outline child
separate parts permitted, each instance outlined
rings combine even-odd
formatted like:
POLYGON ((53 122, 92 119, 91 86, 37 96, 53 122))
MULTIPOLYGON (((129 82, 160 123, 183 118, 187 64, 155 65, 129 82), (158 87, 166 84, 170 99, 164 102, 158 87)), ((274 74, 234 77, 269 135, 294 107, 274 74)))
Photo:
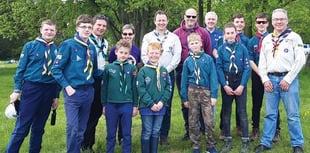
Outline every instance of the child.
POLYGON ((147 53, 148 61, 144 67, 139 71, 137 78, 137 83, 138 91, 140 98, 139 102, 139 106, 142 122, 141 145, 142 153, 157 153, 159 135, 162 122, 167 106, 167 102, 170 98, 171 94, 171 84, 169 74, 166 68, 159 65, 158 61, 162 53, 162 49, 160 43, 150 43, 147 48, 147 53))
POLYGON ((106 116, 107 136, 107 153, 114 153, 114 148, 116 141, 116 134, 117 126, 118 122, 121 122, 122 128, 123 137, 123 141, 122 145, 123 153, 131 153, 131 138, 132 116, 137 115, 137 100, 136 77, 137 72, 135 65, 129 64, 127 60, 130 54, 131 44, 127 41, 122 39, 115 44, 116 48, 115 53, 117 57, 117 60, 110 64, 105 68, 103 76, 102 95, 103 112, 106 116))
POLYGON ((216 143, 214 135, 214 124, 212 107, 216 104, 217 95, 218 91, 218 83, 216 71, 213 61, 212 57, 203 52, 202 47, 202 41, 201 36, 197 33, 193 33, 188 36, 187 41, 191 52, 189 57, 187 57, 183 65, 183 68, 181 82, 181 98, 183 103, 186 108, 189 108, 189 132, 190 138, 193 144, 193 153, 200 153, 200 129, 198 123, 201 112, 204 121, 206 141, 207 145, 207 152, 213 153, 217 153, 215 146, 216 143))
POLYGON ((76 33, 73 38, 66 40, 62 43, 60 47, 59 52, 52 68, 52 75, 56 80, 64 89, 65 113, 66 111, 67 125, 66 129, 67 139, 67 152, 79 153, 81 144, 86 127, 89 116, 94 94, 94 90, 93 86, 94 80, 93 76, 99 76, 102 74, 97 68, 97 56, 95 48, 89 41, 88 39, 91 34, 92 29, 93 25, 93 19, 88 15, 80 15, 76 21, 76 33))
POLYGON ((240 124, 242 133, 242 147, 240 152, 243 153, 248 152, 249 146, 248 128, 248 124, 246 108, 246 100, 247 92, 246 87, 249 76, 250 68, 249 69, 248 52, 246 47, 239 42, 236 41, 236 29, 233 23, 227 23, 224 28, 224 35, 226 42, 218 48, 218 56, 219 56, 216 60, 216 65, 218 74, 218 78, 221 85, 222 99, 223 100, 222 107, 222 114, 224 138, 225 143, 221 151, 225 153, 230 151, 232 147, 232 139, 230 131, 230 122, 232 107, 232 103, 235 98, 238 110, 237 112, 240 120, 240 124))

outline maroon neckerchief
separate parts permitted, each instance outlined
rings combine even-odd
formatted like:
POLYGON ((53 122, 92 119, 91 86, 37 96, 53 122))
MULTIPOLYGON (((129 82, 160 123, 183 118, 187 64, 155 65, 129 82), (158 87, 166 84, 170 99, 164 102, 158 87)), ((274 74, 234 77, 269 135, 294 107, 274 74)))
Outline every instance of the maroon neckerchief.
POLYGON ((259 53, 261 49, 262 43, 264 37, 263 34, 262 34, 258 32, 257 31, 255 35, 259 38, 259 43, 257 49, 255 50, 259 53))
POLYGON ((275 55, 275 51, 279 49, 278 48, 280 44, 284 39, 285 38, 290 34, 291 30, 292 29, 287 28, 286 30, 279 35, 277 37, 277 33, 274 31, 272 34, 273 50, 273 56, 275 55))

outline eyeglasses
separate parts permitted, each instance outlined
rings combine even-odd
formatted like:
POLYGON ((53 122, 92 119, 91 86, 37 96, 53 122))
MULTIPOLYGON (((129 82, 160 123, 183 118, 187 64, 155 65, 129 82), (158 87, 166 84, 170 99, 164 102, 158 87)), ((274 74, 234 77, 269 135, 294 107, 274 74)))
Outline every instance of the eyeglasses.
POLYGON ((134 34, 132 33, 122 33, 122 35, 127 36, 132 36, 134 34))
POLYGON ((272 21, 282 21, 280 22, 287 20, 287 18, 272 18, 272 21))
POLYGON ((266 24, 268 22, 266 21, 256 21, 256 24, 266 24))
POLYGON ((198 16, 186 15, 184 15, 188 18, 190 18, 194 19, 198 16))
POLYGON ((86 30, 86 29, 90 29, 91 31, 92 27, 93 26, 79 26, 79 28, 86 30))

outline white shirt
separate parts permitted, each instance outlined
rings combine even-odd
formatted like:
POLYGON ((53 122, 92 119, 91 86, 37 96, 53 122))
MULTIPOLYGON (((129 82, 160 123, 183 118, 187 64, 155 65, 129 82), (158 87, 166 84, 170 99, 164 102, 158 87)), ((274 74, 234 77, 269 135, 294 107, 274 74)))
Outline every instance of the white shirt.
POLYGON ((178 65, 180 61, 181 57, 181 52, 182 50, 180 41, 178 36, 171 32, 167 30, 164 35, 159 35, 157 31, 153 29, 153 31, 148 33, 144 35, 141 48, 141 58, 143 63, 146 64, 149 60, 147 56, 147 48, 149 44, 150 43, 155 42, 162 43, 163 51, 163 52, 159 60, 160 65, 165 67, 169 73, 175 69, 178 65))
POLYGON ((304 52, 303 43, 301 37, 296 33, 292 31, 287 37, 285 37, 278 47, 278 51, 277 55, 273 58, 273 47, 272 34, 267 35, 263 40, 262 45, 259 62, 259 67, 258 65, 260 75, 263 83, 269 80, 267 73, 278 72, 288 72, 288 74, 282 79, 286 81, 286 82, 291 83, 299 73, 306 61, 305 55, 304 52))
POLYGON ((99 37, 93 34, 96 39, 97 43, 100 44, 102 43, 102 40, 104 41, 105 47, 103 48, 103 53, 101 52, 100 53, 100 48, 98 48, 98 47, 92 39, 89 39, 92 44, 94 44, 95 47, 97 52, 97 61, 98 69, 103 70, 104 70, 106 64, 108 64, 107 59, 104 58, 103 54, 104 53, 107 56, 108 48, 108 41, 106 39, 101 39, 103 38, 101 37, 99 37))

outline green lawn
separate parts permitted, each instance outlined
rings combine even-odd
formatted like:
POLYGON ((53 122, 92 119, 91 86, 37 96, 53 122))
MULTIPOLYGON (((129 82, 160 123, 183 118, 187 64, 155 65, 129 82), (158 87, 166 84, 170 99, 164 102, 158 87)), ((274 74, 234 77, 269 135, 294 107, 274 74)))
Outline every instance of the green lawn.
MULTIPOLYGON (((11 65, 0 64, 0 108, 1 112, 0 119, 0 152, 4 152, 5 147, 8 142, 16 120, 7 119, 4 114, 4 111, 9 101, 9 95, 12 91, 13 87, 13 75, 15 71, 16 65, 9 64, 11 65)), ((179 141, 184 133, 184 125, 181 113, 180 99, 177 93, 175 91, 172 109, 172 124, 169 138, 170 144, 169 146, 160 146, 159 152, 164 153, 191 153, 191 145, 190 141, 184 142, 179 141)), ((50 120, 48 120, 45 131, 41 153, 65 153, 66 149, 65 138, 65 124, 66 122, 64 112, 63 98, 61 98, 59 107, 57 111, 57 117, 56 126, 50 126, 50 120)), ((304 68, 300 75, 301 97, 300 112, 305 140, 304 148, 305 152, 310 152, 310 144, 308 140, 310 139, 310 127, 309 129, 310 121, 310 95, 309 90, 310 83, 308 79, 310 75, 310 68, 304 68)), ((292 151, 290 143, 286 121, 285 111, 283 108, 283 104, 280 105, 281 121, 281 141, 275 144, 270 153, 291 153, 292 151)), ((96 144, 93 148, 99 153, 105 152, 105 138, 106 134, 105 119, 106 118, 102 117, 97 128, 96 139, 96 144)), ((141 122, 139 114, 133 120, 132 135, 133 149, 133 153, 140 153, 140 142, 141 122)), ((241 144, 240 139, 236 136, 233 130, 233 139, 234 149, 230 152, 235 153, 239 152, 241 144)), ((217 105, 216 122, 216 138, 219 134, 218 122, 219 124, 219 115, 221 103, 221 99, 219 99, 217 105)), ((251 133, 250 117, 251 99, 250 93, 251 87, 249 83, 248 90, 248 108, 249 128, 251 133)), ((28 152, 28 145, 29 137, 27 137, 22 146, 20 152, 24 153, 28 152)), ((251 142, 251 149, 258 145, 259 141, 251 142)), ((217 147, 219 151, 223 143, 222 141, 218 141, 217 147)), ((232 120, 232 130, 236 127, 234 117, 232 120)), ((121 152, 120 146, 117 145, 116 150, 117 153, 121 152)), ((205 148, 204 142, 202 146, 202 148, 205 148)), ((262 111, 262 116, 264 113, 264 108, 262 111)), ((261 122, 263 122, 263 118, 261 118, 261 122)))

